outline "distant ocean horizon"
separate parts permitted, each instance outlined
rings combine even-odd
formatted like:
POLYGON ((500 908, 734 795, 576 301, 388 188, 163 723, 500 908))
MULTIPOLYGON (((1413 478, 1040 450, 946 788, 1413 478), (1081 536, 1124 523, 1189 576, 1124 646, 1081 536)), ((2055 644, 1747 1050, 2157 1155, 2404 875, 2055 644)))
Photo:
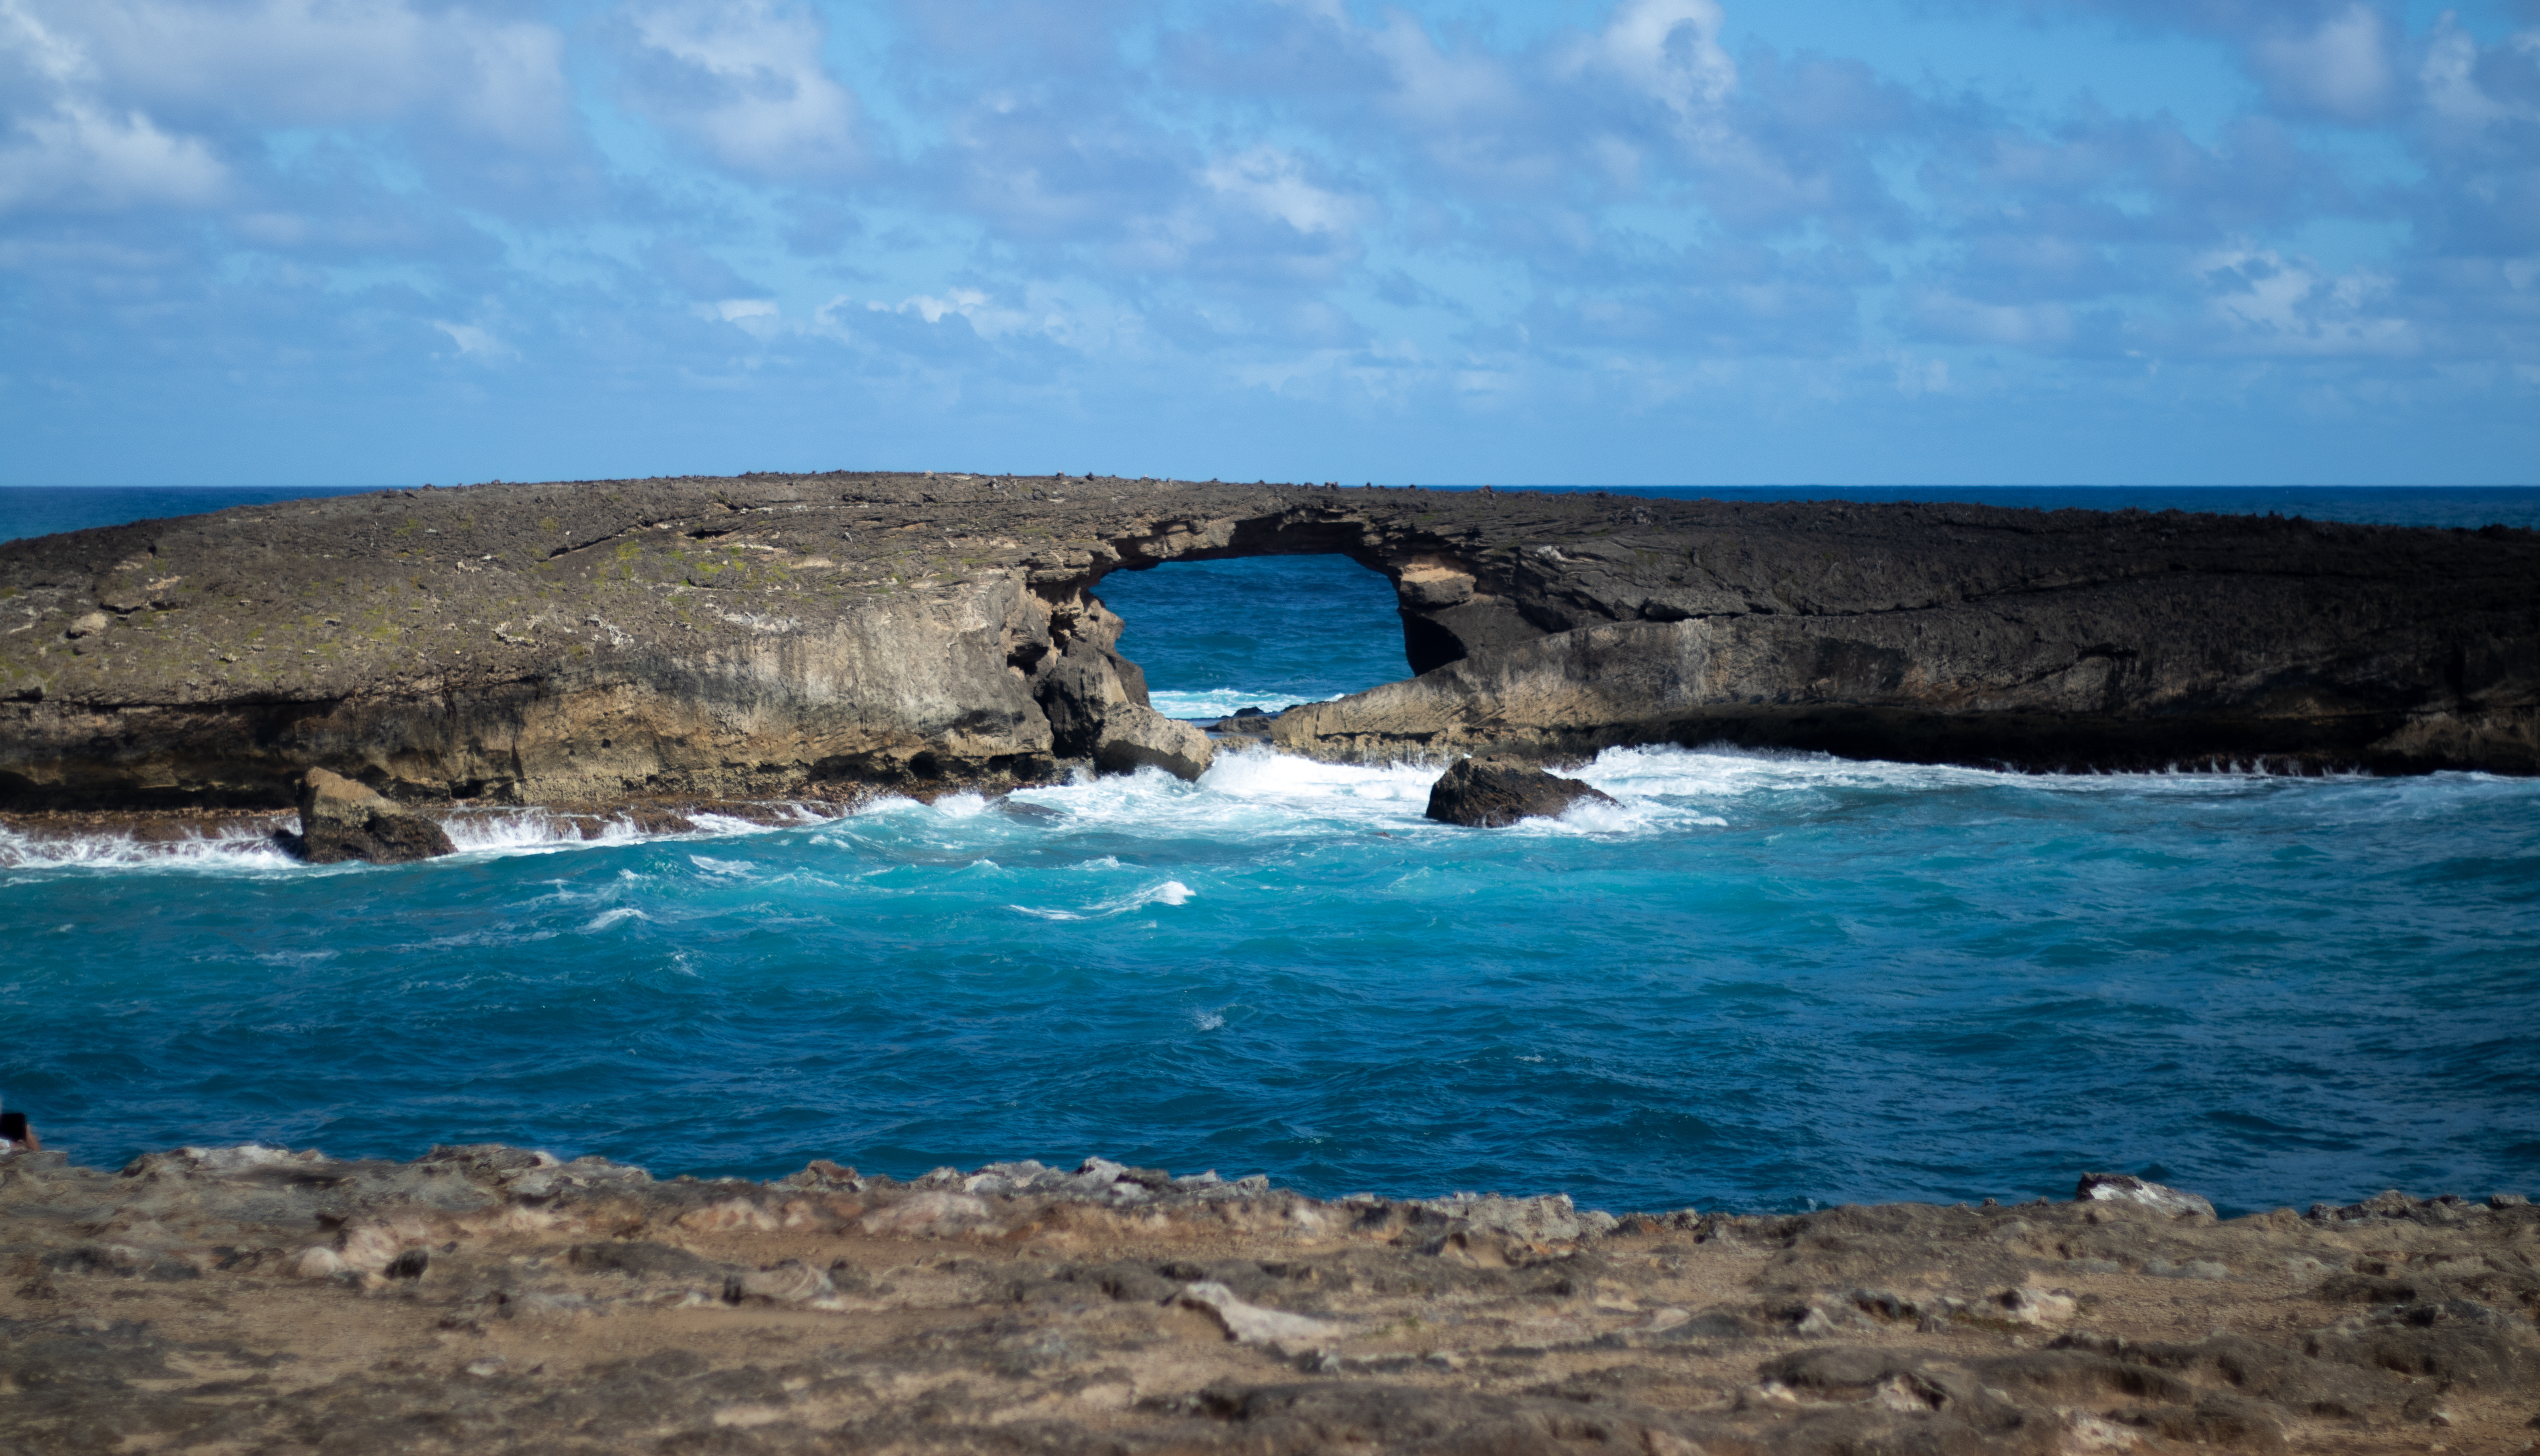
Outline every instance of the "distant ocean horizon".
MULTIPOLYGON (((2273 777, 2248 764, 2183 764, 2164 774, 2044 776, 1699 746, 1612 749, 1575 772, 1618 800, 1503 832, 1452 829, 1422 817, 1434 765, 1328 765, 1254 749, 1229 752, 1195 785, 1148 772, 923 803, 887 798, 843 819, 776 828, 709 818, 697 833, 592 841, 530 809, 466 820, 458 857, 409 867, 304 867, 252 837, 149 847, 107 833, 63 841, 0 830, 0 1095, 80 1161, 110 1166, 149 1148, 247 1141, 408 1158, 439 1143, 502 1141, 702 1175, 775 1176, 817 1156, 900 1176, 1022 1156, 1255 1173, 1313 1194, 1565 1191, 1600 1209, 1797 1210, 1843 1202, 2069 1196, 2081 1171, 2131 1171, 2209 1194, 2228 1213, 2378 1193, 2540 1193, 2540 781, 2455 773, 2404 779, 2273 777)), ((1352 693, 1408 674, 1390 588, 1344 557, 1172 563, 1101 583, 1161 709, 1193 719, 1352 693)), ((1624 494, 2205 509, 2446 526, 2540 524, 2540 488, 1602 488, 1624 494)), ((43 501, 0 489, 0 534, 210 508, 215 488, 43 501)))

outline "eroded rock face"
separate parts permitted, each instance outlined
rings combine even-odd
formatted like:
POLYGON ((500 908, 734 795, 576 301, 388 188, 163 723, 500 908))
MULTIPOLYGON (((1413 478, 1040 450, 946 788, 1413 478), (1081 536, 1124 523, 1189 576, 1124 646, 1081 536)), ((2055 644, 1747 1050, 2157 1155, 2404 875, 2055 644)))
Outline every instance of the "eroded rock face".
POLYGON ((1582 781, 1553 775, 1528 762, 1505 756, 1460 759, 1434 783, 1426 811, 1427 818, 1471 827, 1503 827, 1527 817, 1557 817, 1580 801, 1615 803, 1615 799, 1582 781))
POLYGON ((1101 771, 1124 773, 1152 765, 1186 780, 1197 780, 1213 760, 1214 748, 1206 733, 1194 726, 1165 718, 1150 706, 1142 673, 1103 644, 1081 639, 1069 645, 1039 682, 1040 701, 1051 723, 1053 751, 1063 757, 1090 759, 1101 771))
POLYGON ((153 1153, 115 1175, 73 1166, 59 1151, 0 1158, 0 1450, 541 1452, 1168 1452, 1491 1451, 1577 1453, 2142 1452, 2523 1448, 2540 1379, 2539 1211, 2515 1200, 2408 1199, 2217 1220, 2119 1198, 1999 1208, 1846 1207, 1795 1217, 1584 1212, 1563 1197, 1314 1200, 1247 1178, 1172 1174, 1091 1157, 1070 1169, 1019 1161, 896 1182, 823 1160, 777 1181, 659 1179, 626 1164, 473 1144, 399 1164, 255 1146, 153 1153))
POLYGON ((315 865, 356 860, 379 864, 399 864, 455 853, 455 845, 441 825, 429 817, 393 803, 367 787, 318 767, 306 773, 297 798, 301 824, 297 847, 304 858, 315 865))
POLYGON ((310 767, 388 788, 398 802, 599 804, 1007 787, 1101 760, 1112 692, 1123 704, 1110 761, 1190 769, 1200 750, 1155 721, 1096 590, 1106 573, 1171 561, 1337 551, 1394 583, 1412 679, 1282 715, 1270 735, 1284 749, 1333 759, 1429 759, 1495 752, 1575 759, 1618 743, 1733 741, 1900 759, 2057 768, 2141 768, 2263 759, 2277 766, 2540 773, 2540 542, 2528 532, 2417 530, 2166 513, 2029 512, 1947 505, 1745 504, 1077 479, 845 474, 489 486, 328 498, 0 544, 0 808, 283 807, 310 767))
POLYGON ((1172 720, 1147 707, 1128 705, 1107 718, 1094 754, 1096 767, 1108 772, 1131 772, 1144 767, 1156 767, 1184 780, 1198 780, 1213 760, 1214 746, 1204 731, 1190 724, 1172 720))

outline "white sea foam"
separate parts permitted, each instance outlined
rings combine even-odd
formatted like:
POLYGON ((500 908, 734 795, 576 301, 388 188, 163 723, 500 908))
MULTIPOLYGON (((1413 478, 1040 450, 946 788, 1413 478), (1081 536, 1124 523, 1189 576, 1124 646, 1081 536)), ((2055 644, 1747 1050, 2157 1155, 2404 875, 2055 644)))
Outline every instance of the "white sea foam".
POLYGON ((1213 720, 1233 716, 1241 708, 1250 707, 1273 713, 1299 703, 1327 701, 1331 698, 1276 691, 1263 692, 1232 687, 1222 687, 1198 691, 1172 690, 1151 691, 1151 707, 1166 717, 1190 720, 1213 720))
MULTIPOLYGON (((125 830, 64 835, 31 834, 0 824, 0 871, 66 869, 198 869, 308 873, 360 872, 370 867, 355 862, 323 867, 307 867, 281 847, 269 829, 235 823, 207 833, 188 827, 174 839, 143 839, 125 830)), ((589 837, 580 821, 538 807, 459 810, 441 821, 460 859, 468 860, 625 846, 658 838, 701 839, 763 834, 785 827, 710 812, 691 815, 692 829, 669 836, 646 834, 627 816, 603 816, 589 837)), ((788 806, 792 825, 830 823, 830 817, 795 803, 788 806)), ((276 827, 297 828, 297 820, 285 817, 271 821, 276 827)))
POLYGON ((175 840, 140 840, 128 833, 104 833, 55 836, 31 835, 0 825, 0 870, 79 868, 210 868, 274 870, 301 867, 265 831, 242 826, 227 826, 207 835, 193 830, 175 840))
POLYGON ((1931 793, 2007 788, 2057 794, 2230 795, 2288 785, 2370 782, 2368 776, 2293 774, 2260 760, 2211 765, 2177 765, 2155 773, 2042 775, 1996 769, 1837 758, 1827 754, 1714 747, 1695 749, 1659 745, 1607 749, 1574 775, 1619 797, 1630 795, 1708 798, 1725 804, 1749 796, 1817 791, 1866 790, 1904 793, 1931 793))
MULTIPOLYGON (((716 837, 729 837, 770 833, 789 826, 764 824, 753 820, 711 812, 698 812, 687 816, 697 834, 716 837)), ((793 825, 806 825, 822 821, 795 805, 793 825)))
MULTIPOLYGON (((2315 791, 2337 781, 2243 774, 2043 776, 1971 768, 1840 759, 1824 754, 1658 745, 1607 749, 1583 766, 1561 770, 1609 794, 1617 803, 1583 802, 1556 819, 1530 819, 1502 832, 1509 836, 1556 838, 1698 834, 1785 816, 1806 802, 1869 794, 1911 796, 2010 790, 2057 795, 2201 797, 2315 791)), ((1362 833, 1407 837, 1464 833, 1425 819, 1428 794, 1442 767, 1438 763, 1334 764, 1293 756, 1263 746, 1224 750, 1196 785, 1152 770, 1018 792, 1016 798, 1056 812, 1052 820, 1014 825, 1010 833, 1100 831, 1153 839, 1313 839, 1362 833)), ((1118 861, 1107 857, 1080 867, 1111 868, 1118 861)))
MULTIPOLYGON (((549 851, 578 846, 585 841, 574 825, 559 821, 541 808, 511 810, 476 811, 454 814, 442 822, 457 851, 470 855, 499 855, 549 851)), ((618 824, 620 842, 635 838, 631 825, 618 824)))
MULTIPOLYGON (((789 823, 774 825, 709 812, 692 816, 693 829, 672 835, 648 834, 627 817, 607 817, 590 839, 579 821, 535 807, 459 811, 444 820, 455 845, 467 860, 619 847, 661 839, 708 841, 823 824, 824 841, 902 851, 909 828, 923 824, 943 847, 976 856, 986 845, 1052 832, 1096 831, 1137 838, 1313 839, 1358 832, 1401 837, 1461 833, 1423 816, 1439 763, 1332 764, 1249 746, 1223 750, 1198 784, 1185 783, 1152 769, 1017 792, 1013 800, 1051 811, 1050 818, 999 812, 999 801, 974 794, 950 795, 929 803, 886 797, 841 819, 795 804, 789 823)), ((1622 836, 1696 833, 1783 815, 1811 797, 1855 794, 1928 795, 2010 789, 2048 795, 2217 798, 2285 793, 2332 795, 2340 816, 2366 821, 2439 814, 2456 795, 2540 792, 2533 782, 2460 773, 2398 781, 2278 774, 2265 761, 2184 766, 2152 774, 2029 775, 1998 770, 1841 759, 1821 754, 1659 745, 1606 749, 1585 766, 1564 770, 1614 797, 1619 804, 1581 804, 1557 820, 1529 820, 1505 832, 1524 836, 1622 836)), ((366 872, 358 863, 314 868, 295 862, 262 828, 235 825, 168 840, 143 840, 122 832, 43 836, 0 826, 0 872, 160 869, 307 873, 366 872)), ((1087 870, 1117 870, 1122 862, 1107 854, 1079 866, 1087 870)))
POLYGON ((619 907, 602 912, 592 920, 585 928, 586 933, 598 933, 629 920, 650 922, 653 918, 641 910, 631 907, 619 907))
POLYGON ((1076 910, 1016 905, 1008 907, 1026 916, 1053 922, 1072 922, 1104 919, 1156 904, 1180 907, 1197 894, 1191 887, 1178 880, 1168 879, 1160 883, 1144 887, 1129 894, 1111 898, 1076 910))

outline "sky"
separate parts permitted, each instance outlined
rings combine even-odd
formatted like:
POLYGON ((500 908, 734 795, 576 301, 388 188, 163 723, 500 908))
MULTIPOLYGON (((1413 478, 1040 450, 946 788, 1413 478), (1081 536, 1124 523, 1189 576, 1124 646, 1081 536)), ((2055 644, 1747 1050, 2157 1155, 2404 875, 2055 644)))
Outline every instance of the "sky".
POLYGON ((2540 480, 2540 0, 2439 6, 2387 0, 1563 0, 1501 4, 896 0, 0 0, 0 484, 400 484, 745 471, 890 468, 1472 484, 2530 483, 2540 480))

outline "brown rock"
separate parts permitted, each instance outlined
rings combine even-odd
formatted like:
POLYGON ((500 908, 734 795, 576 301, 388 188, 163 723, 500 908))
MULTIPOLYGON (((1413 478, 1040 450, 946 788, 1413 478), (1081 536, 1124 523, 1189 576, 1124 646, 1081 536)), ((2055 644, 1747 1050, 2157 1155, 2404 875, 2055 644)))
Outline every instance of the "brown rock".
POLYGON ((455 846, 440 825, 424 815, 393 803, 365 786, 324 769, 313 768, 304 776, 299 797, 301 855, 315 865, 360 860, 376 864, 399 864, 455 853, 455 846))
POLYGON ((1108 772, 1127 772, 1152 765, 1184 780, 1197 780, 1213 761, 1214 745, 1204 731, 1193 725, 1165 717, 1150 708, 1129 704, 1114 709, 1107 718, 1094 756, 1097 767, 1108 772))
POLYGON ((477 1144, 403 1163, 249 1146, 150 1153, 118 1176, 36 1151, 0 1156, 0 1239, 14 1267, 0 1285, 0 1451, 381 1449, 522 1456, 551 1452, 1048 1451, 1303 1456, 1339 1450, 1609 1456, 2239 1452, 2524 1449, 2540 1352, 2527 1321, 2540 1282, 2518 1253, 2540 1235, 2540 1212, 2521 1204, 2419 1223, 2423 1204, 2347 1221, 2173 1219, 2121 1201, 1970 1208, 1846 1206, 1805 1214, 1593 1218, 1564 1198, 1317 1202, 1252 1179, 1181 1178, 1090 1158, 1073 1173, 1028 1162, 864 1183, 856 1216, 812 1217, 805 1184, 652 1179, 630 1166, 477 1144), (2338 1262, 2448 1270, 2460 1286, 2436 1299, 2356 1302, 2316 1277, 2338 1262), (2185 1285, 2152 1272, 2154 1262, 2226 1261, 2245 1275, 2185 1285))

